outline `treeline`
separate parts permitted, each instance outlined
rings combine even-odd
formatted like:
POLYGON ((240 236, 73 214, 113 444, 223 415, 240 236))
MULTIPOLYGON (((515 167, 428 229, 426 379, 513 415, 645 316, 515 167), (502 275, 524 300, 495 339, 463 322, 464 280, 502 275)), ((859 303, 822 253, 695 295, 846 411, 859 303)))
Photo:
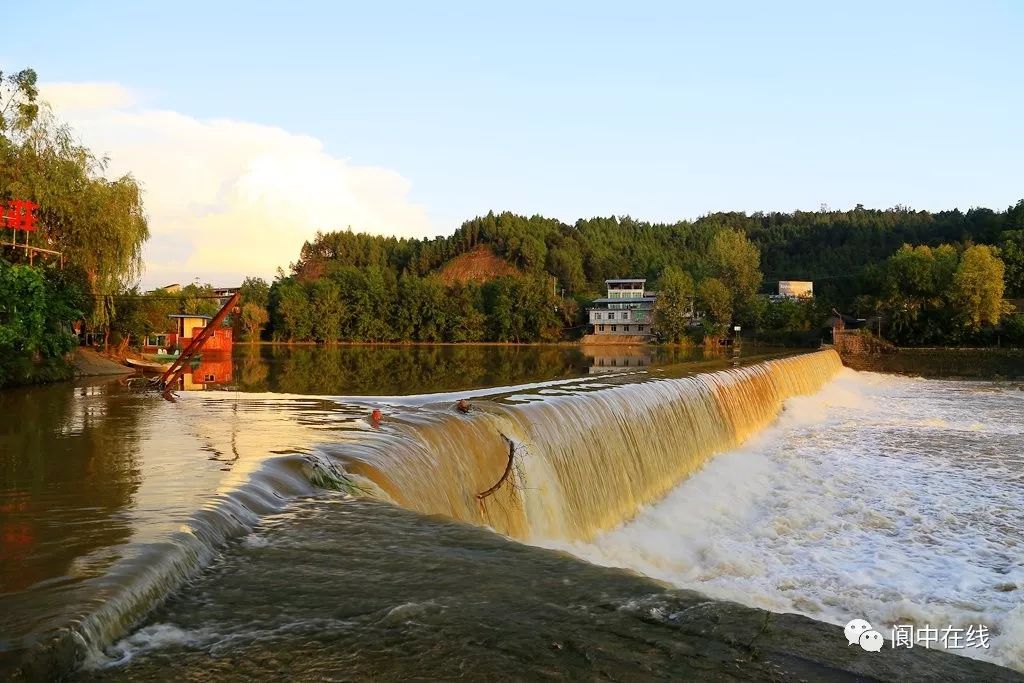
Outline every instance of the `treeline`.
POLYGON ((1007 296, 1024 296, 1024 199, 1002 211, 976 207, 965 212, 956 209, 934 213, 901 207, 884 210, 867 209, 860 205, 849 211, 833 210, 759 213, 717 213, 701 219, 743 231, 760 248, 766 285, 770 287, 778 280, 809 280, 814 282, 816 297, 844 309, 849 308, 857 297, 873 284, 870 270, 881 265, 904 244, 925 246, 985 244, 998 247, 1007 267, 1006 288, 1007 296))
POLYGON ((552 279, 541 275, 513 276, 494 279, 482 285, 473 284, 446 286, 436 279, 372 266, 363 269, 346 266, 331 269, 316 279, 293 277, 278 280, 269 289, 267 300, 271 337, 278 340, 332 342, 339 341, 498 342, 554 341, 561 338, 563 328, 574 320, 576 311, 574 302, 555 296, 552 279))
MULTIPOLYGON (((104 160, 76 142, 72 131, 54 118, 47 108, 37 103, 36 72, 27 69, 11 74, 0 73, 0 201, 27 200, 39 206, 34 215, 37 229, 30 234, 29 245, 63 253, 63 269, 58 257, 41 253, 31 256, 22 248, 0 247, 0 386, 48 380, 71 375, 65 356, 74 343, 73 326, 81 320, 90 329, 108 331, 117 316, 118 295, 133 284, 141 269, 141 246, 149 235, 139 187, 130 175, 108 180, 104 160)), ((11 233, 4 230, 5 242, 11 233)))
POLYGON ((995 343, 1024 344, 1024 315, 1016 311, 1004 298, 1006 287, 1006 266, 998 248, 987 245, 968 246, 943 244, 936 247, 904 245, 882 264, 869 268, 867 293, 859 296, 854 309, 875 321, 876 329, 898 344, 909 346, 936 345, 990 345, 995 343))
POLYGON ((275 340, 297 341, 544 342, 580 336, 586 330, 585 305, 604 288, 604 279, 640 273, 651 275, 651 285, 667 267, 684 276, 688 289, 681 292, 688 312, 698 292, 702 302, 715 302, 714 328, 703 332, 722 331, 734 311, 747 311, 761 283, 757 249, 739 232, 719 227, 697 227, 682 223, 668 231, 671 246, 665 245, 663 228, 621 219, 594 219, 581 231, 542 217, 527 218, 507 213, 493 214, 464 223, 453 236, 431 240, 396 239, 346 232, 320 234, 304 247, 291 275, 279 277, 269 288, 266 303, 268 324, 262 335, 275 340), (517 267, 519 274, 497 277, 486 282, 446 285, 435 274, 449 260, 484 244, 517 267))
POLYGON ((385 237, 347 231, 320 233, 302 247, 299 259, 292 269, 298 279, 317 279, 334 268, 349 266, 361 269, 375 266, 381 270, 426 277, 450 260, 483 244, 528 275, 546 275, 554 278, 559 292, 569 296, 593 296, 604 289, 604 279, 631 276, 649 278, 653 283, 666 266, 672 265, 692 273, 698 281, 709 272, 704 259, 716 235, 728 226, 706 221, 659 224, 636 221, 630 218, 594 218, 569 225, 541 216, 526 217, 506 212, 498 214, 492 213, 465 222, 451 236, 420 240, 385 237))
MULTIPOLYGON (((880 282, 891 258, 904 244, 934 247, 945 244, 961 253, 976 243, 993 246, 992 255, 1003 262, 1005 295, 1024 296, 1024 200, 1002 212, 981 208, 933 213, 900 207, 884 210, 866 209, 755 213, 713 213, 690 222, 652 223, 622 217, 582 219, 570 225, 546 217, 491 213, 465 222, 451 236, 419 240, 376 236, 346 231, 321 233, 304 245, 290 275, 279 277, 269 289, 264 337, 286 340, 540 341, 579 334, 585 329, 584 306, 603 292, 605 278, 646 276, 649 286, 664 294, 654 317, 667 341, 721 334, 734 322, 780 342, 817 337, 834 307, 848 313, 863 311, 895 320, 892 335, 901 341, 964 337, 948 325, 939 327, 929 315, 931 333, 910 334, 880 282), (445 263, 484 244, 523 273, 482 285, 444 287, 433 276, 445 263), (773 292, 781 279, 812 280, 816 286, 814 302, 770 302, 756 294, 773 292)), ((960 300, 953 297, 940 306, 952 320, 960 300)))
POLYGON ((847 305, 863 291, 861 276, 869 266, 880 264, 904 244, 927 245, 980 243, 999 246, 1007 264, 1008 292, 1013 296, 1024 295, 1024 200, 1003 211, 981 208, 933 213, 900 207, 885 210, 867 209, 860 205, 849 211, 832 210, 761 213, 713 213, 691 222, 651 223, 625 217, 582 219, 571 225, 540 216, 526 217, 508 213, 490 214, 467 221, 450 236, 419 240, 375 236, 347 231, 323 233, 304 245, 293 271, 300 278, 315 279, 332 266, 370 267, 427 276, 452 258, 484 244, 525 272, 550 274, 568 296, 598 294, 607 278, 634 276, 655 281, 668 265, 693 273, 698 282, 708 273, 705 258, 716 235, 723 230, 741 231, 759 250, 765 289, 770 291, 778 280, 814 280, 817 293, 837 305, 847 305))

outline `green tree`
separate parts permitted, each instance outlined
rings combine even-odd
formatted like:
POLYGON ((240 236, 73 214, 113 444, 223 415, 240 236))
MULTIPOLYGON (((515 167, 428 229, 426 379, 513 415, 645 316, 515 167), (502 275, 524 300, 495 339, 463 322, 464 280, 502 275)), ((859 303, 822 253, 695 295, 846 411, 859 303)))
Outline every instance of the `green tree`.
POLYGON ((220 310, 221 306, 214 293, 212 285, 189 284, 181 289, 177 313, 213 316, 220 310))
POLYGON ((583 267, 582 254, 577 250, 561 246, 548 252, 547 261, 547 271, 556 277, 559 283, 569 295, 584 290, 586 286, 586 281, 583 267))
POLYGON ((1024 296, 1024 230, 1009 230, 1002 233, 999 245, 1000 255, 1005 265, 1005 281, 1007 293, 1013 296, 1024 296))
POLYGON ((302 284, 291 278, 285 278, 274 283, 271 289, 270 297, 274 334, 277 339, 290 341, 301 340, 309 340, 313 338, 313 314, 305 288, 302 284))
POLYGON ((676 266, 666 266, 659 279, 659 295, 655 302, 653 313, 654 324, 660 338, 671 343, 677 343, 683 341, 687 335, 689 322, 691 321, 694 303, 695 287, 692 276, 676 266))
POLYGON ((0 386, 66 378, 71 374, 64 357, 73 347, 76 338, 71 334, 70 321, 80 315, 81 294, 74 282, 62 271, 12 264, 0 259, 0 386))
POLYGON ((0 70, 0 134, 10 129, 23 130, 31 126, 35 120, 39 110, 37 102, 38 93, 36 72, 29 67, 15 73, 6 75, 0 70))
POLYGON ((265 308, 269 303, 269 298, 270 286, 263 278, 250 276, 245 278, 242 283, 239 290, 242 303, 252 303, 265 308))
POLYGON ((698 305, 705 315, 705 331, 709 337, 717 337, 723 335, 731 321, 733 310, 733 295, 729 288, 720 280, 716 278, 708 278, 700 282, 697 288, 697 297, 698 305))
POLYGON ((246 302, 242 304, 240 316, 240 323, 246 337, 249 341, 258 341, 266 324, 269 322, 269 316, 266 308, 255 302, 246 302))
POLYGON ((997 255, 995 249, 986 245, 976 245, 967 249, 963 254, 953 280, 953 298, 960 307, 960 315, 967 327, 974 331, 979 330, 983 324, 997 325, 1003 312, 1004 275, 1005 267, 997 255))
POLYGON ((307 311, 310 326, 308 338, 323 342, 335 342, 345 336, 343 329, 346 321, 352 321, 352 313, 345 304, 342 295, 342 288, 331 278, 325 278, 309 283, 303 283, 300 287, 308 292, 307 311))
POLYGON ((734 230, 724 230, 715 234, 708 251, 708 258, 712 275, 719 280, 730 290, 734 309, 738 309, 746 305, 756 296, 762 281, 762 274, 760 268, 760 253, 757 247, 741 232, 734 230))
MULTIPOLYGON (((116 297, 134 287, 142 267, 141 248, 149 234, 140 188, 130 175, 112 180, 105 178, 106 162, 76 142, 70 128, 59 123, 46 108, 32 114, 31 125, 23 125, 22 118, 0 135, 0 196, 29 200, 39 205, 36 214, 40 228, 34 235, 36 245, 63 252, 65 262, 85 272, 94 303, 87 311, 92 327, 108 329, 117 315, 116 297)), ((10 253, 8 258, 21 258, 17 253, 10 253)))

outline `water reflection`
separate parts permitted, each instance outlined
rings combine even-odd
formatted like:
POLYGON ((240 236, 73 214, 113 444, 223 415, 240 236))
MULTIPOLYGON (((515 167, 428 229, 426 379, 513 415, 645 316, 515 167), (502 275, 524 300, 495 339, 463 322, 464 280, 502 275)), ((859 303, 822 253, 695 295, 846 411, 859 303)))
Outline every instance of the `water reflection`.
MULTIPOLYGON (((321 441, 342 442, 347 437, 335 431, 348 425, 346 407, 316 398, 254 397, 240 402, 230 394, 204 393, 182 394, 179 402, 165 402, 158 394, 134 392, 114 381, 90 386, 59 384, 0 392, 0 593, 0 677, 32 646, 55 637, 67 643, 66 627, 73 626, 95 643, 119 631, 206 561, 224 539, 248 528, 264 513, 278 508, 288 497, 312 490, 308 471, 317 457, 314 446, 321 441)), ((63 644, 52 652, 67 653, 63 644)))
POLYGON ((179 390, 192 391, 230 387, 232 385, 233 377, 233 361, 231 352, 205 352, 200 358, 198 364, 191 366, 191 371, 184 373, 179 381, 180 383, 179 390))
POLYGON ((612 346, 584 346, 582 349, 590 364, 588 370, 590 374, 598 374, 633 369, 644 368, 651 365, 654 358, 652 347, 646 346, 612 346))
POLYGON ((402 395, 506 385, 524 382, 576 377, 586 373, 587 359, 576 347, 430 346, 264 346, 236 347, 235 358, 238 368, 236 384, 242 391, 268 391, 286 393, 342 395, 402 395))
MULTIPOLYGON (((333 395, 404 395, 452 391, 572 378, 595 373, 669 367, 683 364, 724 361, 728 357, 715 350, 636 345, 580 346, 510 346, 488 345, 410 346, 404 345, 342 346, 286 346, 235 346, 234 386, 243 391, 333 395)), ((202 376, 200 369, 193 376, 202 376)))
POLYGON ((101 570, 110 559, 98 549, 123 542, 132 532, 120 513, 130 505, 141 481, 137 456, 140 417, 145 410, 145 403, 128 399, 109 385, 73 387, 64 385, 0 391, 0 445, 2 472, 0 479, 0 580, 0 593, 14 592, 55 576, 93 574, 101 570))

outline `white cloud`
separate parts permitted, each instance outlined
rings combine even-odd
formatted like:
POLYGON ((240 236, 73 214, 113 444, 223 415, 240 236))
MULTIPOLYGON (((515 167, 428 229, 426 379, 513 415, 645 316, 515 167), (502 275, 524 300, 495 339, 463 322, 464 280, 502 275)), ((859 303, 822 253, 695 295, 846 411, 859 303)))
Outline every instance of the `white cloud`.
POLYGON ((147 268, 143 283, 188 282, 194 277, 226 286, 249 274, 271 276, 278 266, 285 267, 297 258, 301 244, 317 230, 345 229, 413 237, 433 234, 425 207, 409 203, 410 182, 391 169, 356 165, 326 153, 320 140, 269 126, 226 119, 201 120, 176 112, 145 107, 134 92, 114 83, 52 83, 41 86, 41 96, 50 103, 58 117, 68 122, 87 146, 110 159, 110 176, 130 172, 143 184, 152 237, 145 251, 147 268))

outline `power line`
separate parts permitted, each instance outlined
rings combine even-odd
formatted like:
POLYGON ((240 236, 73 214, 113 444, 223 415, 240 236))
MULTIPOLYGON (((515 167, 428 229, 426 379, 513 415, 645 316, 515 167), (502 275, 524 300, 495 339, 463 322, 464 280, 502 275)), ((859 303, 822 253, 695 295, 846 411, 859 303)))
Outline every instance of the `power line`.
POLYGON ((175 301, 179 302, 186 299, 191 300, 220 300, 230 298, 229 296, 218 296, 214 295, 194 296, 185 295, 173 296, 161 296, 141 294, 101 294, 85 293, 84 296, 88 296, 94 298, 135 299, 142 299, 151 301, 156 300, 175 301))

